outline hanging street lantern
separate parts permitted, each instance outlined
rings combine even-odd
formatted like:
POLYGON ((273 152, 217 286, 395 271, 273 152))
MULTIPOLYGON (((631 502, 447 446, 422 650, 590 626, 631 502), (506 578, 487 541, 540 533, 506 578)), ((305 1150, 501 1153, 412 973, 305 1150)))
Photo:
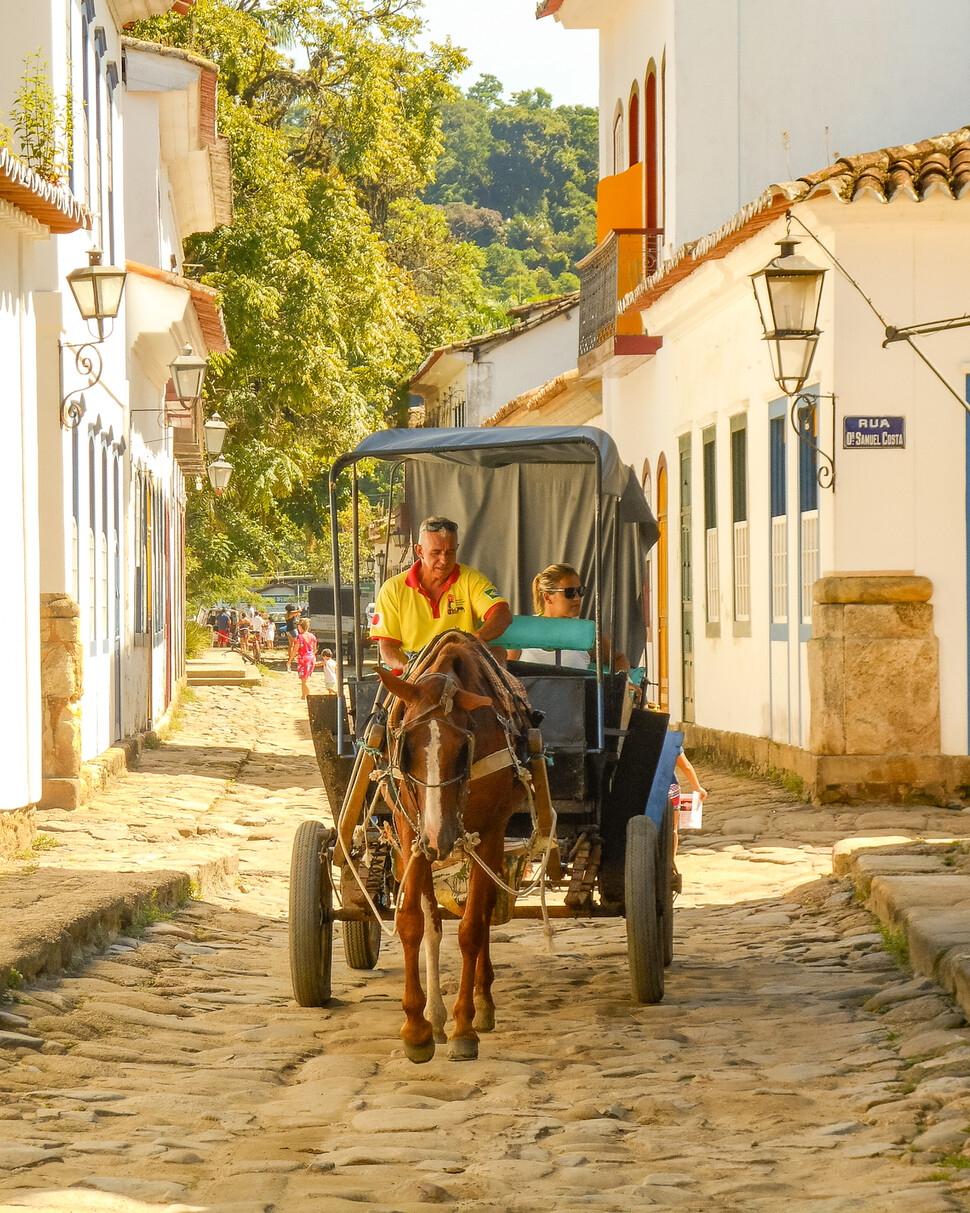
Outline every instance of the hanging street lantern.
POLYGON ((794 396, 800 393, 810 373, 819 334, 817 323, 823 279, 826 272, 795 252, 798 241, 786 239, 778 242, 781 253, 751 278, 765 339, 769 345, 773 376, 781 389, 787 396, 794 396))
POLYGON ((88 266, 73 270, 67 276, 67 280, 82 318, 88 322, 93 320, 97 323, 100 341, 104 339, 103 321, 116 318, 119 310, 127 272, 119 267, 102 265, 102 250, 94 247, 88 253, 89 262, 88 266))
POLYGON ((222 420, 217 411, 204 425, 203 430, 206 450, 210 455, 219 456, 222 450, 226 435, 229 427, 222 420))
POLYGON ((208 477, 211 485, 217 495, 221 495, 228 484, 234 467, 220 457, 208 465, 208 477))
POLYGON ((190 345, 183 345, 182 353, 174 359, 169 368, 176 395, 183 405, 191 406, 201 397, 207 366, 207 360, 194 354, 190 345))

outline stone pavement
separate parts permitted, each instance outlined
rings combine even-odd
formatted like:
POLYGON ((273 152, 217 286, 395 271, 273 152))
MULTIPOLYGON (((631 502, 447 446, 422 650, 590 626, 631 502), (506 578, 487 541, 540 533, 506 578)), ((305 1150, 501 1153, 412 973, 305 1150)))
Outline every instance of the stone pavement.
MULTIPOLYGON (((102 944, 110 935, 192 896, 228 886, 257 871, 268 849, 279 856, 301 820, 328 814, 296 677, 284 673, 282 654, 269 655, 273 671, 263 686, 200 687, 184 708, 179 732, 159 748, 144 750, 136 769, 79 811, 38 811, 38 849, 0 864, 0 992, 11 969, 26 980, 71 965, 77 950, 102 944), (278 754, 280 741, 286 741, 286 760, 278 754)), ((959 812, 921 806, 810 806, 771 781, 712 771, 703 839, 711 841, 706 868, 770 862, 774 843, 797 841, 832 859, 835 875, 850 877, 870 908, 892 931, 902 932, 915 971, 934 979, 970 1013, 970 808, 959 812)), ((685 854, 698 853, 696 836, 684 834, 685 854)))
MULTIPOLYGON (((515 921, 494 932, 499 1025, 476 1063, 410 1066, 399 1052, 401 950, 392 940, 372 974, 349 970, 335 941, 334 1002, 323 1010, 296 1008, 288 994, 285 912, 287 853, 298 820, 328 815, 295 677, 282 675, 251 691, 204 688, 172 741, 144 753, 139 769, 83 810, 44 816, 41 834, 61 844, 0 867, 0 956, 27 956, 44 914, 71 968, 59 981, 40 976, 0 1011, 0 1209, 205 1210, 209 1213, 448 1209, 481 1211, 658 1208, 936 1213, 968 1207, 970 1040, 964 1017, 931 981, 898 969, 848 877, 888 922, 887 938, 944 980, 960 950, 959 923, 949 912, 963 897, 965 815, 927 808, 810 809, 777 784, 718 771, 701 771, 711 794, 702 833, 684 833, 679 860, 686 887, 675 914, 676 956, 660 1006, 631 1006, 621 920, 559 923, 553 955, 545 952, 537 924, 515 921), (116 911, 87 935, 65 911, 98 894, 116 911), (193 895, 173 921, 159 921, 161 903, 188 887, 193 895), (180 886, 150 898, 165 872, 180 886), (141 902, 120 905, 121 889, 141 902)), ((452 926, 442 963, 451 990, 456 977, 452 926)))
MULTIPOLYGON (((801 803, 774 783, 717 773, 708 781, 713 800, 706 815, 704 843, 714 847, 719 856, 751 862, 771 862, 772 847, 796 839, 830 854, 833 875, 852 879, 857 895, 883 924, 916 973, 933 979, 960 1003, 970 1016, 970 809, 943 809, 925 806, 867 805, 813 807, 801 803)), ((688 833, 686 846, 698 852, 688 833)))
MULTIPOLYGON (((13 982, 55 972, 77 961, 83 950, 101 946, 112 935, 193 897, 235 885, 247 871, 258 872, 265 853, 286 852, 300 820, 325 815, 326 805, 296 675, 268 674, 265 684, 241 688, 210 686, 188 693, 177 732, 157 748, 144 748, 136 768, 77 810, 38 810, 35 847, 0 863, 0 993, 13 970, 13 982)), ((284 656, 270 656, 274 669, 283 671, 284 656)))

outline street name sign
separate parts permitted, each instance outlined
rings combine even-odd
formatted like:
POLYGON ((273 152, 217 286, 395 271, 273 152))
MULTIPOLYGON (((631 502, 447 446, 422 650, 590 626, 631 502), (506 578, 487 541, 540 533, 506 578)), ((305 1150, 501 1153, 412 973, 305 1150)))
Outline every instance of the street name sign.
POLYGON ((843 449, 867 448, 872 449, 905 448, 905 418, 901 416, 845 416, 843 426, 843 449))

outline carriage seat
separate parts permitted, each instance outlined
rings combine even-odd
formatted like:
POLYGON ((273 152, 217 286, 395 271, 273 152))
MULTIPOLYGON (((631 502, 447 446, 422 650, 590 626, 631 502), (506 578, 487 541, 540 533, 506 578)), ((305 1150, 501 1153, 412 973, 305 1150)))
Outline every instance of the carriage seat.
MULTIPOLYGON (((514 660, 509 662, 509 668, 522 682, 532 707, 543 713, 542 738, 546 754, 552 759, 548 779, 553 800, 561 817, 564 812, 581 811, 601 779, 595 764, 590 767, 589 754, 596 746, 597 688, 594 672, 570 667, 514 660)), ((595 646, 595 622, 587 619, 548 618, 543 616, 514 616, 512 623, 495 643, 510 649, 529 648, 588 652, 595 646)), ((626 676, 604 673, 605 722, 609 728, 619 726, 626 681, 626 676)))

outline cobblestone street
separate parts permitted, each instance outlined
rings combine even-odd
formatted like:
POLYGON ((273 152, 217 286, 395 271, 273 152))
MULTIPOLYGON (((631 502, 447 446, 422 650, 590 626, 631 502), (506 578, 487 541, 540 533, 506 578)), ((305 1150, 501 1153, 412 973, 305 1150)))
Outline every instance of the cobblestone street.
MULTIPOLYGON (((373 974, 349 970, 335 938, 333 1004, 325 1010, 300 1010, 289 995, 286 924, 288 848, 299 819, 328 816, 295 678, 279 674, 254 691, 201 688, 176 735, 88 809, 45 817, 38 828, 61 845, 0 868, 0 900, 7 877, 35 864, 34 880, 68 880, 74 870, 152 870, 193 863, 209 875, 173 917, 148 914, 138 936, 122 937, 59 978, 27 983, 0 1012, 0 1209, 278 1211, 415 1210, 663 1209, 935 1212, 970 1208, 970 1049, 963 1015, 935 986, 898 967, 849 884, 831 878, 831 844, 850 833, 898 830, 902 811, 812 811, 773 783, 702 770, 710 794, 703 833, 684 836, 679 861, 685 884, 675 917, 675 958, 661 1005, 636 1007, 631 1002, 623 921, 561 921, 549 954, 538 922, 518 921, 495 930, 497 1029, 482 1040, 481 1061, 411 1066, 400 1049, 402 965, 397 941, 386 945, 373 974)), ((443 958, 447 1003, 455 993, 458 957, 454 923, 446 924, 443 958)), ((906 809, 909 828, 945 829, 945 813, 906 809)))

